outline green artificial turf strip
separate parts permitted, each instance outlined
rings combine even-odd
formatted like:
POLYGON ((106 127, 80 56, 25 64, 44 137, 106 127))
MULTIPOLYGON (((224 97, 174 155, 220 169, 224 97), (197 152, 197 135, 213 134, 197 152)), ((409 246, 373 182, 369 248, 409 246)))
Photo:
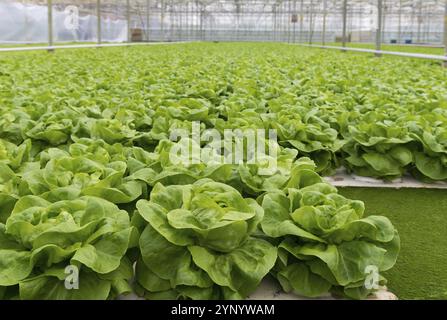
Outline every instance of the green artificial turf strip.
POLYGON ((384 215, 388 217, 398 230, 401 238, 401 251, 397 262, 394 268, 383 275, 389 280, 388 288, 401 299, 447 299, 447 190, 405 189, 396 190, 392 189, 350 188, 340 188, 340 193, 348 198, 362 200, 366 203, 366 215, 384 215))

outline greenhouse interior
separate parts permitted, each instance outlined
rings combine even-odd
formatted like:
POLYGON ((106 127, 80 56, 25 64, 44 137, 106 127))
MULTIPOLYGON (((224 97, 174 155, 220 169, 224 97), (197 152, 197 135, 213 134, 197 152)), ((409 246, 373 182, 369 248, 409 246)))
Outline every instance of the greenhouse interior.
POLYGON ((447 0, 0 0, 0 300, 230 300, 234 301, 289 300, 447 300, 447 50, 447 0))

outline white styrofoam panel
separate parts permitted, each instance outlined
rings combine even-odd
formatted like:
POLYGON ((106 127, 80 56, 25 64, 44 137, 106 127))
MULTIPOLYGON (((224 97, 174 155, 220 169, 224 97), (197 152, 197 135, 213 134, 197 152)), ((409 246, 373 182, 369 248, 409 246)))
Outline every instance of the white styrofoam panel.
POLYGON ((403 177, 392 181, 386 181, 379 179, 370 178, 358 176, 353 174, 349 174, 345 169, 341 169, 333 176, 323 178, 328 182, 333 185, 337 187, 357 187, 380 188, 388 188, 399 189, 403 188, 424 189, 447 189, 447 182, 441 182, 425 183, 420 181, 409 175, 403 177))
MULTIPOLYGON (((292 293, 285 293, 281 288, 278 282, 273 279, 272 277, 268 276, 261 283, 257 290, 246 299, 249 300, 315 300, 341 300, 334 297, 329 294, 316 298, 309 298, 296 295, 292 293)), ((397 300, 396 296, 385 288, 381 289, 377 293, 369 297, 368 300, 397 300)), ((144 300, 144 298, 139 297, 135 294, 131 294, 126 296, 121 296, 117 299, 122 300, 144 300)))

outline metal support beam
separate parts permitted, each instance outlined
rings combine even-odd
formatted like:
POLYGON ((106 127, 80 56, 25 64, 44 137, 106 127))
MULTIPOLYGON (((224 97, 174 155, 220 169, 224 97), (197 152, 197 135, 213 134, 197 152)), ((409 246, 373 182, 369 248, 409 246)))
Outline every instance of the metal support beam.
MULTIPOLYGON (((293 41, 291 42, 295 43, 296 41, 296 20, 293 24, 293 41)), ((296 0, 294 0, 293 3, 293 13, 296 17, 297 14, 296 9, 296 0)), ((302 28, 300 26, 300 32, 302 32, 302 28)))
POLYGON ((421 31, 423 19, 422 14, 422 0, 420 0, 418 4, 419 5, 418 16, 418 21, 417 38, 417 42, 419 45, 422 41, 421 40, 421 31))
MULTIPOLYGON (((236 40, 239 41, 240 39, 240 29, 241 11, 241 4, 239 0, 235 0, 236 18, 236 40)), ((201 30, 203 26, 203 10, 202 8, 201 17, 201 30)))
MULTIPOLYGON (((444 37, 445 55, 447 59, 447 0, 445 0, 445 6, 444 23, 444 37)), ((446 62, 445 60, 444 65, 447 69, 447 61, 446 62)))
POLYGON ((276 29, 277 25, 277 17, 276 13, 277 5, 276 3, 272 5, 272 25, 273 29, 272 36, 272 41, 274 42, 276 41, 277 31, 276 29))
POLYGON ((101 22, 101 1, 99 0, 97 0, 96 6, 97 12, 97 43, 100 44, 102 43, 102 39, 101 22))
POLYGON ((304 30, 304 2, 305 1, 301 0, 300 9, 300 35, 299 42, 301 43, 303 42, 304 30))
POLYGON ((385 29, 386 31, 386 24, 387 8, 387 4, 386 0, 382 0, 382 21, 381 33, 382 33, 381 37, 381 41, 384 43, 386 38, 385 35, 386 37, 385 29))
POLYGON ((169 8, 170 6, 169 13, 169 22, 170 20, 169 27, 169 41, 173 41, 173 40, 175 37, 174 31, 175 21, 175 16, 174 5, 173 0, 170 0, 169 3, 169 8))
MULTIPOLYGON (((48 41, 49 47, 52 47, 53 45, 53 15, 52 4, 52 0, 47 0, 48 19, 48 41)), ((49 50, 47 51, 51 51, 53 50, 49 50)))
POLYGON ((342 42, 342 47, 345 48, 346 48, 347 38, 347 0, 343 0, 343 17, 342 42))
POLYGON ((310 3, 309 21, 309 44, 312 44, 313 42, 313 0, 311 0, 310 3))
MULTIPOLYGON (((201 3, 200 10, 200 23, 199 21, 200 29, 200 40, 203 41, 205 40, 204 23, 204 11, 203 6, 201 3)), ((239 13, 237 13, 237 18, 236 25, 237 25, 236 29, 237 34, 236 37, 238 41, 239 39, 239 13)))
MULTIPOLYGON (((383 6, 383 0, 377 0, 378 10, 378 18, 377 16, 378 21, 378 25, 376 33, 376 45, 375 47, 376 51, 381 51, 382 35, 382 20, 383 16, 382 12, 383 6)), ((374 54, 378 57, 381 57, 381 54, 379 53, 374 54)))
POLYGON ((327 0, 324 0, 323 9, 323 28, 322 35, 323 39, 322 40, 322 44, 325 45, 326 43, 326 30, 327 12, 327 0))
POLYGON ((400 43, 402 43, 402 4, 403 0, 400 0, 399 3, 399 8, 398 25, 398 38, 397 42, 400 43))
MULTIPOLYGON (((161 0, 161 4, 160 19, 161 38, 162 43, 165 39, 164 25, 165 11, 165 5, 163 0, 161 0)), ((197 4, 197 1, 196 2, 197 4)))
POLYGON ((127 29, 127 42, 130 43, 131 41, 131 29, 130 22, 131 24, 130 9, 130 0, 126 0, 126 11, 127 29))
POLYGON ((149 42, 150 38, 150 9, 149 11, 150 5, 150 0, 147 0, 146 7, 146 41, 149 42))
POLYGON ((300 29, 299 42, 301 43, 303 42, 303 38, 304 26, 303 28, 304 20, 304 7, 303 0, 301 0, 300 7, 300 29))
MULTIPOLYGON (((292 20, 291 22, 290 12, 292 12, 291 7, 291 3, 292 2, 288 1, 288 6, 287 23, 287 42, 290 43, 291 34, 291 26, 292 20)), ((281 31, 281 28, 280 29, 281 31)))

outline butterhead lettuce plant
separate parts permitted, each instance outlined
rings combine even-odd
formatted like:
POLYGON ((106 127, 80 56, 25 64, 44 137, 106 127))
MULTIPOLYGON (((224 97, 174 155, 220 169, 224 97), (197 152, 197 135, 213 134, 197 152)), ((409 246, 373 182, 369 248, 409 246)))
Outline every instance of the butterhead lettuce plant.
POLYGON ((145 223, 139 244, 142 258, 137 263, 136 278, 148 298, 235 299, 242 299, 254 291, 260 282, 273 266, 277 257, 276 248, 268 242, 255 236, 259 223, 263 217, 263 208, 252 199, 243 198, 237 190, 227 185, 207 179, 202 179, 191 185, 177 186, 179 185, 164 186, 158 183, 152 191, 150 200, 140 200, 137 204, 138 211, 145 223))
POLYGON ((128 281, 132 278, 133 270, 130 262, 125 256, 128 249, 136 244, 138 237, 135 228, 130 225, 129 215, 108 201, 95 197, 84 196, 74 200, 59 201, 52 203, 36 196, 24 196, 17 202, 6 224, 0 224, 0 286, 18 288, 18 296, 22 299, 107 299, 131 291, 128 281), (78 288, 70 290, 65 284, 69 274, 66 267, 73 268, 73 276, 69 282, 78 288))
POLYGON ((285 189, 267 193, 262 200, 265 215, 261 225, 266 235, 279 241, 278 250, 278 260, 273 272, 286 292, 291 292, 310 297, 317 297, 327 292, 340 293, 347 297, 359 299, 364 298, 386 282, 380 273, 389 269, 395 264, 400 245, 398 233, 386 217, 378 216, 363 217, 364 205, 361 201, 350 200, 338 194, 336 188, 326 183, 312 170, 303 166, 296 166, 291 179, 285 189), (377 276, 377 280, 372 286, 369 282, 370 278, 377 276))

